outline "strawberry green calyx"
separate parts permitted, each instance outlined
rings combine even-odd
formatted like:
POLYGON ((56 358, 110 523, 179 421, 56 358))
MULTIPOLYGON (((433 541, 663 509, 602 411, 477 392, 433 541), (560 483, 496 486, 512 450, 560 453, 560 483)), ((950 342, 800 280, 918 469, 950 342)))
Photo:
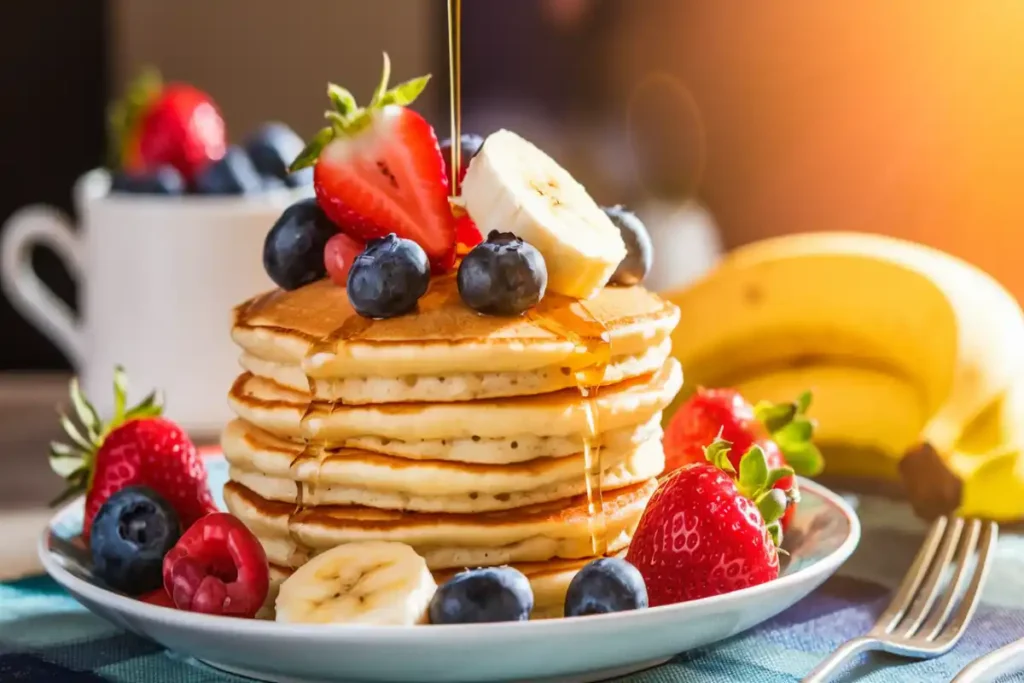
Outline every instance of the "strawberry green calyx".
POLYGON ((152 67, 145 67, 129 85, 122 100, 113 102, 108 108, 108 167, 113 170, 120 170, 132 165, 136 154, 137 134, 139 123, 146 111, 159 95, 163 88, 163 82, 159 71, 152 67))
POLYGON ((162 399, 158 391, 153 391, 135 406, 127 407, 127 379, 123 368, 117 366, 114 373, 114 413, 110 420, 103 421, 93 406, 83 394, 76 377, 70 381, 69 395, 77 422, 63 412, 59 412, 60 423, 70 443, 50 442, 49 457, 51 469, 66 480, 67 487, 50 505, 57 505, 88 491, 95 467, 96 455, 107 435, 130 420, 159 416, 163 411, 162 399))
POLYGON ((777 547, 781 545, 782 533, 780 521, 788 506, 790 499, 789 492, 774 488, 775 484, 784 478, 793 476, 795 470, 788 466, 770 469, 764 452, 758 445, 752 445, 740 460, 738 473, 728 458, 732 443, 719 437, 705 448, 705 457, 712 465, 735 476, 737 488, 741 494, 753 501, 764 519, 768 533, 777 547))
POLYGON ((385 52, 383 56, 384 63, 381 81, 377 87, 368 106, 359 108, 353 95, 347 89, 332 83, 328 85, 327 94, 334 107, 324 113, 330 125, 319 130, 288 168, 292 172, 314 165, 324 147, 336 138, 354 135, 367 126, 376 112, 390 105, 407 106, 416 100, 426 87, 431 77, 427 75, 412 79, 389 89, 391 67, 389 55, 385 52))
POLYGON ((757 404, 754 409, 756 418, 763 424, 781 451, 787 463, 792 466, 797 474, 809 477, 816 476, 822 472, 824 465, 822 454, 813 441, 815 422, 805 415, 811 402, 811 392, 804 392, 795 401, 777 404, 764 401, 757 404))

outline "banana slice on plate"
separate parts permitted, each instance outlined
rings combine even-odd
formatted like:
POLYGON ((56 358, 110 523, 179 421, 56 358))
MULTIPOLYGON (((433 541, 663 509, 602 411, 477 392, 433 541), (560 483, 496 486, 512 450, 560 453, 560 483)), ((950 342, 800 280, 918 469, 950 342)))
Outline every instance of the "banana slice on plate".
POLYGON ((462 186, 462 204, 484 236, 493 230, 512 233, 536 247, 544 256, 548 273, 548 289, 567 296, 586 299, 596 295, 607 283, 626 254, 626 248, 619 230, 578 181, 536 146, 510 131, 502 130, 490 135, 469 165, 462 186))
POLYGON ((426 623, 428 605, 437 587, 424 559, 406 544, 394 542, 357 542, 341 545, 314 557, 282 583, 276 603, 276 621, 290 623, 353 623, 383 625, 408 625, 426 623))

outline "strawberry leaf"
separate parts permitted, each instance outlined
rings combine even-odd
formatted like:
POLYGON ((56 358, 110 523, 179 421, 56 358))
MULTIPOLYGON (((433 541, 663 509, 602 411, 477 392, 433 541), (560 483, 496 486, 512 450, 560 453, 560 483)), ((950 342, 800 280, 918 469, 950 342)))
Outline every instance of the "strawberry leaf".
POLYGON ((72 420, 62 413, 59 416, 61 425, 68 437, 76 444, 87 451, 91 451, 93 447, 92 443, 82 435, 72 420))
POLYGON ((795 403, 774 404, 763 400, 754 407, 755 416, 766 428, 770 433, 774 433, 789 424, 799 410, 795 403))
POLYGON ((728 457, 732 444, 724 439, 718 437, 710 444, 703 449, 707 460, 716 467, 724 471, 731 473, 735 473, 735 469, 732 465, 728 457))
POLYGON ((813 443, 815 425, 814 421, 805 415, 811 403, 812 397, 810 392, 803 392, 795 401, 782 404, 773 404, 769 402, 760 402, 755 408, 755 415, 763 424, 779 447, 787 463, 801 476, 816 476, 823 471, 824 461, 819 450, 813 443))
POLYGON ((294 172, 315 165, 325 146, 339 136, 354 136, 371 124, 374 120, 374 114, 383 107, 389 105, 408 106, 423 92, 430 80, 430 75, 413 78, 388 90, 391 73, 391 64, 389 54, 384 51, 382 76, 367 107, 359 107, 355 98, 350 91, 334 83, 328 83, 327 93, 334 109, 325 112, 325 118, 330 122, 329 126, 322 129, 314 136, 289 166, 289 172, 294 172))
POLYGON ((773 438, 781 447, 783 443, 789 445, 808 441, 813 437, 814 429, 813 423, 805 417, 799 416, 793 418, 790 422, 773 433, 773 438))
POLYGON ((163 88, 162 76, 153 66, 142 69, 137 78, 130 83, 122 100, 111 103, 107 111, 108 165, 112 170, 119 170, 124 168, 130 157, 130 147, 139 123, 150 105, 156 99, 163 88))
POLYGON ((783 467, 775 468, 769 471, 767 475, 766 488, 773 488, 778 481, 787 477, 795 474, 794 468, 787 466, 783 467))
POLYGON ((347 117, 357 110, 357 103, 351 92, 344 88, 332 83, 328 83, 328 96, 334 105, 336 112, 343 117, 347 117))
POLYGON ((381 106, 393 105, 406 106, 414 102, 424 90, 430 81, 431 76, 427 75, 418 78, 412 79, 403 83, 388 91, 383 97, 381 102, 381 106))
POLYGON ((781 554, 788 554, 780 548, 783 540, 783 531, 780 523, 777 521, 767 525, 767 531, 777 550, 781 554))
POLYGON ((335 133, 335 129, 329 126, 322 129, 316 134, 299 154, 289 167, 289 172, 294 172, 314 165, 319 157, 324 147, 334 139, 335 133))
POLYGON ((127 392, 128 388, 127 381, 127 377, 123 367, 119 365, 114 369, 114 410, 113 423, 120 423, 124 418, 127 401, 127 392))
POLYGON ((788 500, 786 496, 782 491, 775 489, 771 489, 759 495, 755 502, 765 522, 769 525, 782 517, 786 510, 788 505, 788 500))
POLYGON ((798 475, 812 477, 822 473, 824 466, 824 461, 821 452, 812 442, 805 443, 784 448, 779 444, 786 460, 798 475))
POLYGON ((82 392, 77 378, 72 378, 70 382, 70 389, 69 394, 76 414, 80 422, 86 431, 86 437, 90 443, 95 442, 102 430, 103 426, 98 414, 93 406, 85 397, 82 392))
POLYGON ((49 462, 52 470, 61 477, 66 479, 84 464, 84 458, 82 453, 68 445, 57 442, 51 442, 49 452, 49 462))
POLYGON ((391 71, 391 65, 388 53, 384 51, 383 56, 383 68, 381 80, 374 93, 368 108, 373 109, 379 108, 386 94, 387 94, 391 71))
POLYGON ((762 449, 755 444, 742 456, 739 466, 739 487, 741 491, 751 496, 765 489, 769 475, 766 457, 762 449))
POLYGON ((148 395, 140 403, 129 410, 125 416, 125 421, 158 416, 162 413, 162 396, 158 390, 154 390, 148 395))
POLYGON ((336 135, 344 133, 346 129, 350 124, 350 119, 334 111, 329 110, 324 113, 325 117, 330 123, 336 135))

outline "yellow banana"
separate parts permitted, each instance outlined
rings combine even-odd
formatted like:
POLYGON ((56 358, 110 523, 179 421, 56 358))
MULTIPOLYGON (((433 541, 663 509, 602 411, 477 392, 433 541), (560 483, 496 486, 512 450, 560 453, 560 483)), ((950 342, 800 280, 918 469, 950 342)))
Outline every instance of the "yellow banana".
MULTIPOLYGON (((687 371, 688 383, 678 402, 699 386, 734 386, 751 400, 781 400, 809 388, 814 394, 813 412, 830 473, 903 479, 912 496, 923 496, 922 471, 944 471, 958 495, 943 497, 943 505, 1006 519, 1008 515, 1024 517, 1024 504, 993 500, 988 490, 1006 498, 1014 486, 1024 490, 1020 452, 1024 451, 1024 436, 1009 426, 1016 388, 1024 383, 1024 315, 1014 298, 990 276, 965 262, 928 247, 878 235, 846 233, 815 233, 767 239, 733 251, 707 276, 682 291, 663 294, 680 308, 681 319, 673 339, 673 352, 687 371), (921 466, 932 450, 941 465, 921 466), (909 447, 916 455, 897 467, 909 447)), ((918 507, 933 513, 938 506, 918 500, 918 507)))
POLYGON ((904 379, 875 369, 836 364, 823 364, 774 369, 752 375, 730 384, 751 402, 784 402, 804 391, 810 391, 814 397, 809 413, 816 421, 815 440, 825 455, 829 475, 897 480, 898 462, 904 451, 916 442, 927 417, 923 399, 917 388, 904 379))

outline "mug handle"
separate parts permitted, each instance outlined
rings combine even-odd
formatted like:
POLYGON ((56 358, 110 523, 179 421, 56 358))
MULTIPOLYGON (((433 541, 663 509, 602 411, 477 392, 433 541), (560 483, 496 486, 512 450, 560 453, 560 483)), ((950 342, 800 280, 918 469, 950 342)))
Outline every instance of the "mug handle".
POLYGON ((64 354, 75 368, 81 368, 85 353, 82 330, 71 309, 39 278, 32 265, 31 259, 32 249, 36 246, 47 246, 63 261, 75 281, 81 283, 84 269, 80 253, 80 243, 67 218, 55 209, 45 206, 31 206, 18 211, 5 223, 0 250, 0 285, 14 308, 54 343, 64 354))

